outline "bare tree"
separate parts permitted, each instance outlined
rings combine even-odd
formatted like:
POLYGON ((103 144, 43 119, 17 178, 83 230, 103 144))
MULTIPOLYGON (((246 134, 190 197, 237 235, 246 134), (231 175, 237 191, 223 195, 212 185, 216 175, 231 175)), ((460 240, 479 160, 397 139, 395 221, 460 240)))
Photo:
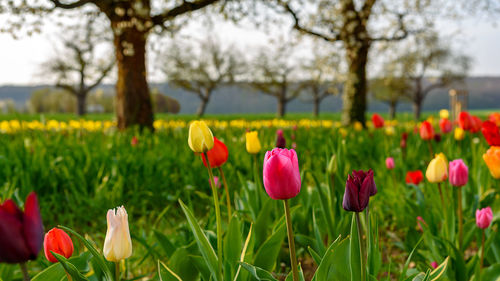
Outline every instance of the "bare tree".
POLYGON ((267 95, 275 97, 277 101, 277 117, 283 117, 286 113, 286 105, 298 96, 303 89, 298 83, 296 74, 298 66, 293 61, 292 57, 295 45, 288 42, 280 42, 277 47, 272 49, 266 48, 262 48, 258 53, 254 63, 251 77, 250 86, 261 93, 267 95))
POLYGON ((313 58, 308 60, 302 65, 301 69, 305 76, 305 79, 300 83, 302 89, 308 92, 311 96, 311 101, 313 104, 313 116, 318 117, 320 110, 320 104, 326 97, 337 94, 342 90, 342 75, 340 72, 340 58, 337 53, 333 52, 321 53, 318 49, 314 49, 313 58))
MULTIPOLYGON (((116 87, 116 113, 119 128, 123 129, 132 125, 139 125, 143 127, 153 128, 153 114, 147 78, 146 63, 146 46, 149 35, 155 31, 175 30, 179 23, 176 19, 218 2, 220 0, 185 0, 181 1, 175 0, 81 0, 22 0, 18 1, 0 0, 0 6, 4 7, 5 12, 14 16, 18 15, 19 20, 12 25, 22 25, 25 18, 26 13, 44 14, 57 10, 71 10, 83 7, 99 10, 109 21, 109 26, 113 33, 113 40, 118 71, 116 87)), ((1 30, 12 30, 12 28, 2 28, 1 30)))
POLYGON ((453 83, 458 81, 462 81, 466 76, 470 64, 470 60, 467 56, 454 54, 451 50, 450 47, 443 43, 435 33, 428 33, 421 36, 417 36, 402 48, 405 52, 391 63, 400 68, 400 74, 408 77, 413 85, 411 91, 407 92, 407 95, 413 103, 414 117, 417 121, 420 117, 422 105, 424 100, 429 93, 435 89, 447 87, 453 83))
POLYGON ((242 72, 242 64, 241 60, 237 59, 239 55, 232 45, 224 49, 218 40, 211 36, 195 45, 185 42, 181 44, 177 41, 166 48, 162 69, 168 80, 173 85, 196 95, 201 100, 197 112, 198 117, 204 115, 207 106, 214 91, 218 88, 234 81, 235 77, 242 72))
POLYGON ((41 65, 46 76, 55 77, 56 81, 55 87, 65 90, 76 98, 77 104, 77 114, 82 117, 86 112, 86 99, 89 93, 97 87, 110 72, 114 68, 115 62, 111 55, 104 55, 98 56, 98 46, 107 43, 107 39, 96 31, 96 23, 94 18, 90 18, 84 26, 78 26, 69 28, 62 34, 65 34, 62 39, 65 50, 51 58, 41 65))
POLYGON ((396 109, 398 104, 402 99, 406 99, 409 92, 411 92, 411 87, 410 82, 408 78, 404 76, 394 76, 390 74, 386 76, 381 78, 377 78, 370 81, 369 88, 375 99, 379 100, 385 103, 389 106, 389 114, 391 119, 395 119, 396 115, 396 109))

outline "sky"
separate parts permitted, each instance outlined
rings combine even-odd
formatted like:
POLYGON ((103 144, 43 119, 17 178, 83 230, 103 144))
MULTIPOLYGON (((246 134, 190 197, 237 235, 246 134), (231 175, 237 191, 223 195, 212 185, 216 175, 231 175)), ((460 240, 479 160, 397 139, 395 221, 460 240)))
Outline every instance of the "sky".
MULTIPOLYGON (((49 22, 44 27, 42 33, 29 36, 23 36, 19 39, 14 39, 10 34, 0 33, 0 85, 34 85, 48 82, 40 74, 40 64, 54 55, 58 36, 62 29, 49 22)), ((437 23, 438 30, 444 35, 459 31, 459 35, 455 37, 456 44, 452 43, 453 46, 472 58, 473 64, 470 72, 470 76, 500 76, 500 27, 495 27, 493 23, 474 19, 468 19, 459 23, 450 21, 437 23)), ((255 48, 267 39, 265 33, 252 27, 242 28, 230 23, 217 24, 217 33, 224 43, 235 45, 241 49, 255 48)), ((158 72, 153 62, 155 58, 150 55, 149 62, 150 81, 161 82, 163 78, 158 72)), ((183 32, 194 34, 201 34, 200 22, 194 22, 183 32)), ((290 28, 285 27, 275 32, 288 32, 290 28)), ((5 15, 0 15, 0 23, 4 22, 5 15)))

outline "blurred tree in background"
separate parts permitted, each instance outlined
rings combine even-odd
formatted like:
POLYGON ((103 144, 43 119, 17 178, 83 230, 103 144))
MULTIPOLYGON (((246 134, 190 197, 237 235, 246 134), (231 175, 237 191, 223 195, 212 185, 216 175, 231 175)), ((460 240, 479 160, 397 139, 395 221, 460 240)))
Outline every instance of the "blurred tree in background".
POLYGON ((62 34, 62 41, 65 48, 41 65, 41 69, 48 78, 56 78, 55 87, 65 90, 76 98, 77 105, 75 110, 80 117, 86 113, 86 101, 88 94, 96 88, 110 72, 115 64, 115 62, 110 52, 106 50, 104 55, 100 56, 97 53, 100 47, 111 41, 102 32, 97 30, 99 24, 94 17, 90 17, 85 24, 67 28, 62 34))

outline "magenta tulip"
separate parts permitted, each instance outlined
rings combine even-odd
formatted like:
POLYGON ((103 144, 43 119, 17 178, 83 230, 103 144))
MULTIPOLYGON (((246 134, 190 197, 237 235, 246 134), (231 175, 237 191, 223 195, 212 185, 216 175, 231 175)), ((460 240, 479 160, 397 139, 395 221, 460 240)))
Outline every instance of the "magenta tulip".
POLYGON ((435 261, 434 261, 430 263, 432 264, 431 265, 433 269, 435 269, 440 265, 435 261))
POLYGON ((374 175, 371 169, 367 172, 361 171, 353 171, 351 176, 349 174, 346 183, 345 191, 343 199, 343 207, 346 211, 361 212, 367 207, 369 202, 369 198, 377 193, 377 189, 374 180, 374 175))
POLYGON ((462 159, 456 159, 458 160, 454 160, 449 163, 449 180, 450 184, 454 186, 459 187, 466 185, 468 181, 468 168, 465 164, 462 159))
POLYGON ((301 185, 301 181, 297 155, 294 149, 289 150, 287 149, 275 148, 271 151, 267 151, 264 158, 263 177, 264 184, 266 191, 271 198, 277 200, 281 199, 281 200, 293 198, 300 192, 301 185))
POLYGON ((6 200, 3 204, 0 204, 0 263, 24 263, 30 260, 36 259, 42 247, 44 238, 44 233, 39 206, 36 194, 33 192, 27 196, 24 206, 24 212, 20 210, 16 204, 10 199, 6 200))
POLYGON ((391 157, 387 157, 385 161, 387 169, 391 170, 394 169, 395 165, 394 159, 391 157))
POLYGON ((493 215, 492 211, 490 207, 486 207, 486 208, 476 210, 476 223, 479 228, 484 229, 488 228, 490 226, 493 216, 493 215))

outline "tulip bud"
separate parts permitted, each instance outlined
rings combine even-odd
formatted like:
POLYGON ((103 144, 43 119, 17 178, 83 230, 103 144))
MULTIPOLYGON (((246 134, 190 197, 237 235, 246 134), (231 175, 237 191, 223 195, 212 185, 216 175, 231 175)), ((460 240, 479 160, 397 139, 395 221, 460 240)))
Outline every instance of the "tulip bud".
POLYGON ((440 265, 435 261, 432 261, 434 262, 431 262, 431 266, 434 270, 435 269, 440 265))
POLYGON ((30 260, 35 260, 42 247, 44 233, 37 196, 33 191, 27 197, 24 206, 24 212, 20 210, 13 200, 9 199, 0 204, 0 263, 24 263, 30 260))
POLYGON ((465 164, 462 159, 456 159, 458 160, 454 160, 449 163, 449 180, 450 184, 454 186, 459 187, 466 185, 468 181, 468 168, 465 164))
POLYGON ((489 148, 485 154, 483 154, 483 159, 489 169, 491 174, 493 178, 498 179, 500 179, 500 146, 493 146, 489 148))
POLYGON ((434 137, 434 130, 430 122, 426 121, 423 121, 420 127, 420 135, 422 140, 432 140, 434 137))
POLYGON ((188 144, 192 151, 196 153, 204 153, 210 150, 214 145, 213 135, 211 131, 204 121, 193 121, 189 127, 189 131, 188 144))
POLYGON ((346 183, 345 191, 343 199, 343 207, 346 211, 361 212, 367 207, 369 202, 369 198, 377 193, 377 189, 375 184, 373 175, 373 171, 371 169, 367 172, 361 171, 353 171, 351 176, 349 174, 346 183))
POLYGON ((139 141, 137 137, 135 136, 133 136, 131 140, 131 146, 133 147, 137 146, 139 141))
POLYGON ((49 262, 55 263, 59 261, 52 255, 52 252, 64 256, 65 258, 69 258, 73 255, 74 247, 72 241, 68 234, 62 230, 57 228, 53 228, 45 235, 44 242, 44 250, 45 256, 49 262))
POLYGON ((387 169, 391 170, 394 169, 395 165, 393 157, 387 157, 385 161, 387 169))
POLYGON ((417 229, 421 232, 423 232, 424 231, 423 226, 424 224, 427 227, 428 226, 424 219, 420 216, 418 216, 417 219, 417 229))
POLYGON ((465 132, 462 128, 458 127, 456 129, 455 127, 454 136, 455 140, 459 141, 464 139, 465 135, 465 132))
POLYGON ((452 124, 450 120, 448 119, 441 119, 439 122, 439 124, 441 132, 445 134, 451 132, 452 130, 452 124))
POLYGON ((267 151, 265 155, 263 169, 263 180, 266 191, 271 198, 275 200, 281 199, 281 200, 293 198, 300 192, 301 186, 301 181, 297 155, 294 149, 291 150, 278 148, 275 148, 271 151, 267 151))
POLYGON ((445 158, 444 155, 436 155, 436 157, 430 161, 426 171, 426 177, 430 183, 438 183, 443 181, 447 179, 448 175, 447 170, 447 163, 445 158))
MULTIPOLYGON (((211 168, 214 168, 222 166, 227 160, 228 158, 228 150, 225 144, 219 140, 215 137, 214 138, 214 144, 212 148, 207 152, 206 153, 208 157, 210 164, 211 168)), ((204 154, 202 154, 202 159, 205 166, 207 166, 206 159, 204 154)))
POLYGON ((488 228, 490 226, 493 216, 493 215, 492 211, 490 207, 486 207, 486 208, 476 210, 476 223, 479 228, 484 229, 488 228))
POLYGON ((379 114, 375 113, 372 116, 372 121, 375 128, 380 128, 384 127, 384 120, 379 114))
POLYGON ((337 166, 336 156, 334 153, 331 157, 327 167, 327 172, 331 175, 335 174, 335 173, 337 170, 338 164, 337 166))
POLYGON ((115 209, 108 210, 107 217, 107 223, 108 227, 105 240, 103 252, 104 255, 107 260, 113 262, 118 262, 131 256, 132 252, 132 243, 129 230, 128 219, 128 215, 124 207, 122 206, 115 209))
POLYGON ((283 131, 281 130, 277 130, 277 134, 276 145, 277 148, 286 148, 286 139, 284 138, 283 131))
POLYGON ((406 179, 405 179, 407 184, 411 184, 418 185, 423 179, 423 175, 422 171, 418 170, 414 171, 408 171, 406 175, 406 179))
POLYGON ((258 136, 258 132, 256 131, 246 132, 246 146, 247 152, 251 154, 255 154, 259 153, 261 149, 261 145, 258 136))
POLYGON ((482 124, 482 128, 481 130, 483 135, 490 146, 500 146, 500 130, 495 123, 494 123, 490 121, 486 121, 482 124))
POLYGON ((439 115, 441 119, 448 119, 449 117, 449 111, 446 109, 442 109, 439 111, 439 115))

